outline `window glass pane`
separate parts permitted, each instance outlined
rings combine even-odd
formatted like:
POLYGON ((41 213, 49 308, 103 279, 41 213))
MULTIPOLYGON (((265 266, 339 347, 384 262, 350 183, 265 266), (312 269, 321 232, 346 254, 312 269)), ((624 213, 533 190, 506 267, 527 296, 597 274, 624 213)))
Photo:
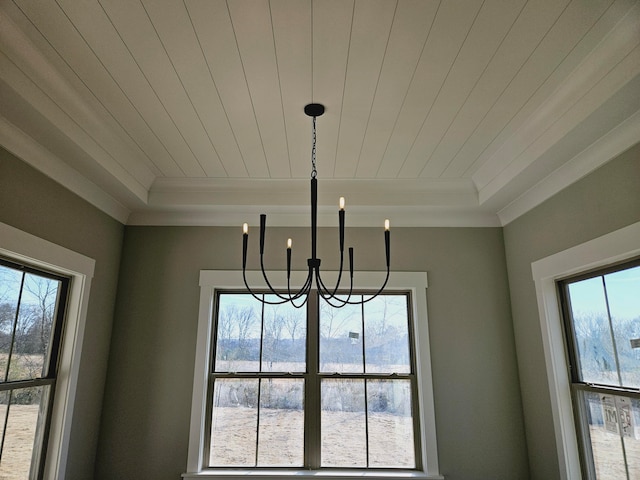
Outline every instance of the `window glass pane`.
POLYGON ((620 402, 621 397, 590 392, 579 391, 579 396, 586 408, 587 422, 589 429, 587 433, 590 440, 596 477, 599 480, 616 480, 627 478, 623 450, 622 430, 624 426, 620 424, 623 406, 620 402))
POLYGON ((367 467, 367 460, 366 421, 365 408, 364 379, 324 379, 321 383, 321 466, 326 467, 367 467))
POLYGON ((217 379, 214 383, 211 430, 210 466, 226 466, 255 467, 256 459, 258 412, 258 379, 217 379))
POLYGON ((365 347, 366 373, 410 373, 408 318, 407 295, 381 295, 364 305, 365 331, 365 347))
MULTIPOLYGON (((289 303, 278 305, 265 305, 264 310, 262 359, 262 372, 304 372, 306 368, 306 311, 295 307, 289 303)), ((275 296, 266 296, 267 300, 271 299, 276 300, 275 296)))
POLYGON ((630 479, 640 479, 640 399, 636 399, 628 398, 628 408, 623 410, 623 417, 625 426, 623 438, 624 442, 630 479))
POLYGON ((9 364, 8 360, 12 342, 16 311, 21 288, 22 274, 20 271, 1 265, 0 266, 0 382, 6 382, 8 373, 7 369, 9 364))
POLYGON ((367 387, 368 429, 369 449, 369 467, 375 467, 415 468, 413 425, 411 406, 411 384, 409 380, 367 380, 367 387))
POLYGON ((320 343, 319 347, 320 355, 320 372, 363 373, 362 314, 362 307, 358 305, 347 305, 341 309, 332 307, 320 298, 320 343))
POLYGON ((261 315, 262 309, 261 304, 250 295, 246 294, 219 294, 219 312, 217 326, 215 372, 259 372, 260 362, 261 315))
POLYGON ((2 457, 0 461, 0 478, 9 480, 30 478, 29 474, 33 456, 41 447, 40 441, 34 453, 34 441, 37 429, 44 427, 38 423, 43 422, 44 418, 40 412, 44 390, 50 387, 31 387, 29 388, 0 392, 0 438, 4 433, 2 457))
POLYGON ((43 377, 43 371, 49 355, 49 349, 53 324, 55 317, 59 285, 59 281, 28 273, 25 276, 17 324, 16 324, 13 350, 10 361, 8 380, 12 381, 39 378, 43 377))
POLYGON ((604 277, 619 361, 620 371, 623 387, 640 388, 640 266, 608 274, 604 277))
POLYGON ((258 444, 258 466, 302 467, 304 462, 304 422, 303 401, 304 379, 262 379, 260 383, 259 439, 258 444))
POLYGON ((619 385, 614 349, 606 305, 602 277, 593 278, 569 284, 569 291, 571 303, 571 311, 575 333, 575 338, 580 367, 579 371, 581 380, 585 382, 612 385, 619 385))

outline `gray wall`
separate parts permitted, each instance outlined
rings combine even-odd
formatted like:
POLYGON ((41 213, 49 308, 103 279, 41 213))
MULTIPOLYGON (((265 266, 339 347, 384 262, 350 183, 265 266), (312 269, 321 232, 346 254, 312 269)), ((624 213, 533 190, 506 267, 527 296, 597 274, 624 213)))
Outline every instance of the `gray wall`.
POLYGON ((531 263, 537 260, 598 237, 633 223, 640 221, 640 148, 639 144, 508 225, 504 229, 504 233, 516 344, 525 417, 526 433, 532 479, 549 480, 559 478, 557 454, 553 426, 548 385, 534 283, 532 279, 531 263))
POLYGON ((0 147, 0 221, 22 230, 92 258, 96 261, 88 310, 71 437, 67 471, 67 480, 83 480, 92 478, 106 371, 124 227, 119 223, 7 152, 0 147))
MULTIPOLYGON (((135 478, 178 479, 186 466, 199 292, 198 281, 199 269, 236 269, 241 263, 241 228, 191 227, 126 227, 113 336, 96 467, 96 478, 106 480, 135 478)), ((401 271, 429 271, 428 301, 440 470, 450 479, 525 479, 529 477, 510 309, 502 232, 501 228, 397 228, 392 230, 392 268, 401 271)), ((384 268, 383 229, 355 229, 347 230, 347 244, 355 246, 356 270, 374 270, 384 268)), ((285 238, 290 232, 297 245, 308 245, 308 229, 272 229, 267 233, 267 268, 283 268, 285 238)), ((336 269, 337 230, 321 228, 318 251, 326 269, 336 269)), ((294 252, 294 268, 305 269, 307 252, 294 252)))

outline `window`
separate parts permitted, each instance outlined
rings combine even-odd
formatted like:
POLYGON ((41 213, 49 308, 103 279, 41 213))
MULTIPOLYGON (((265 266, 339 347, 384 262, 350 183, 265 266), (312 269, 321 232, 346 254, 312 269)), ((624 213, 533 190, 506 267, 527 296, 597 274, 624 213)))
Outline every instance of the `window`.
MULTIPOLYGON (((0 303, 12 305, 8 299, 21 289, 23 297, 17 319, 14 312, 13 321, 17 328, 10 363, 8 352, 0 353, 0 380, 7 380, 0 382, 0 434, 4 440, 1 468, 9 467, 11 474, 4 477, 4 470, 0 474, 1 478, 59 478, 65 478, 71 427, 75 403, 75 393, 90 290, 95 264, 94 260, 0 222, 0 256, 5 260, 0 267, 0 285, 6 280, 20 278, 20 287, 10 280, 9 285, 0 286, 0 292, 6 297, 0 303), (18 421, 30 420, 32 433, 35 425, 35 436, 30 434, 22 457, 7 452, 16 446, 12 429, 18 421), (41 303, 39 321, 45 319, 43 329, 26 317, 34 312, 34 297, 28 290, 36 292, 35 298, 48 300, 41 303), (38 399, 39 406, 25 404, 38 399), (38 350, 47 352, 41 359, 38 350), (53 317, 50 329, 47 321, 53 317), (48 347, 41 346, 44 338, 48 347), (28 333, 36 333, 37 340, 28 333), (27 410, 32 415, 21 415, 27 410)), ((14 327, 3 322, 1 337, 5 342, 8 334, 14 336, 14 327)))
MULTIPOLYGON (((313 294, 305 308, 296 309, 286 304, 277 306, 263 305, 241 291, 242 273, 202 271, 200 314, 196 358, 188 465, 184 478, 232 478, 252 471, 252 478, 280 478, 284 475, 313 476, 323 469, 330 471, 332 478, 346 478, 353 475, 366 476, 368 471, 385 470, 385 478, 442 478, 438 473, 426 310, 426 274, 393 274, 384 295, 364 305, 335 309, 313 294)), ((380 277, 368 272, 366 281, 359 279, 363 288, 374 288, 380 277)))
MULTIPOLYGON (((306 306, 298 310, 290 304, 263 305, 249 294, 217 291, 214 337, 214 358, 211 376, 212 400, 208 424, 210 447, 206 453, 209 467, 390 468, 415 469, 420 467, 414 423, 416 381, 409 320, 410 293, 386 293, 364 304, 335 308, 313 293, 306 306)), ((275 301, 275 297, 264 295, 266 300, 275 301)), ((355 295, 354 300, 361 300, 364 295, 355 295)))
POLYGON ((571 386, 584 470, 591 479, 606 480, 640 478, 640 365, 640 260, 564 280, 558 283, 562 301, 569 358, 571 386))
POLYGON ((0 477, 9 479, 38 478, 45 463, 41 462, 46 444, 43 440, 49 428, 50 412, 57 375, 57 364, 69 279, 31 268, 27 266, 0 260, 0 477))

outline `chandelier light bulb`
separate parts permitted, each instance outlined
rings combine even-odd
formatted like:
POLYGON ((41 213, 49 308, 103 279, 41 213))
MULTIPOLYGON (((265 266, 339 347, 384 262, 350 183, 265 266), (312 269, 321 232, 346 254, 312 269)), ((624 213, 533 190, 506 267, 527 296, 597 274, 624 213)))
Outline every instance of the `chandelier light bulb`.
POLYGON ((390 228, 390 223, 389 219, 385 219, 384 223, 384 227, 385 231, 388 231, 390 228))
POLYGON ((344 210, 345 206, 345 199, 344 197, 340 197, 339 200, 339 208, 340 210, 344 210))
POLYGON ((243 234, 248 234, 248 224, 246 223, 244 223, 242 228, 243 230, 243 234))
POLYGON ((290 249, 292 248, 292 239, 290 238, 288 238, 287 243, 287 248, 290 249))

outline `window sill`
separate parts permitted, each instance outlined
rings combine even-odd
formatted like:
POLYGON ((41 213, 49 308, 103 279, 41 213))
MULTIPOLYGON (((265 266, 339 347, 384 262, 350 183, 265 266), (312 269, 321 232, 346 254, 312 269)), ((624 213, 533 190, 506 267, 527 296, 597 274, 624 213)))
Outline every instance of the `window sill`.
POLYGON ((273 480, 277 478, 313 479, 324 480, 342 480, 365 479, 404 480, 412 479, 427 480, 444 480, 445 477, 441 475, 429 475, 424 472, 414 471, 385 471, 381 470, 371 471, 356 470, 352 471, 346 470, 324 470, 320 471, 300 470, 206 470, 201 472, 187 473, 182 473, 182 478, 187 480, 191 479, 200 480, 206 479, 217 480, 237 480, 246 476, 252 480, 273 480))

